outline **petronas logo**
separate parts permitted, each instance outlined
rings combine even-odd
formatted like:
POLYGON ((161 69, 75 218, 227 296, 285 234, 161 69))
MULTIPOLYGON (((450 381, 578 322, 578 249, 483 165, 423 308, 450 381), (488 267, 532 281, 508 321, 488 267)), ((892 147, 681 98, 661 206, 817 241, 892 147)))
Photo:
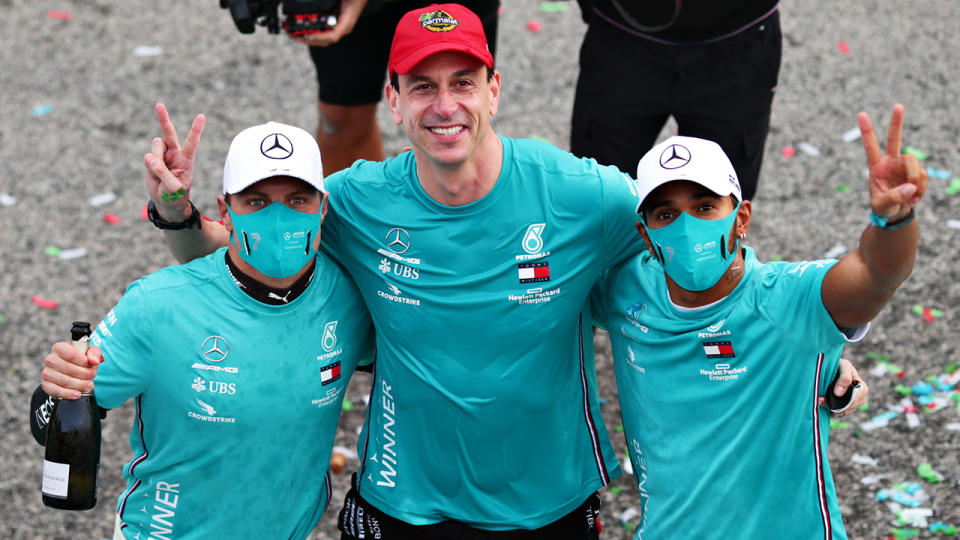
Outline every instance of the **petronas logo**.
POLYGON ((433 32, 447 32, 459 27, 459 22, 448 13, 442 10, 432 12, 424 13, 419 18, 422 27, 433 32))

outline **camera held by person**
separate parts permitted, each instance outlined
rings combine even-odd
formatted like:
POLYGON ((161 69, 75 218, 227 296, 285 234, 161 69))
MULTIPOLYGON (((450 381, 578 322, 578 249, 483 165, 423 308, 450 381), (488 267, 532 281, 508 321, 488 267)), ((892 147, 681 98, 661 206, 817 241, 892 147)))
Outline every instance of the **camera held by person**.
POLYGON ((289 34, 295 36, 318 32, 325 32, 336 26, 341 0, 220 0, 220 7, 228 9, 239 31, 246 34, 253 33, 257 24, 267 27, 268 32, 276 34, 282 28, 289 34), (282 2, 282 18, 278 13, 278 7, 282 2))

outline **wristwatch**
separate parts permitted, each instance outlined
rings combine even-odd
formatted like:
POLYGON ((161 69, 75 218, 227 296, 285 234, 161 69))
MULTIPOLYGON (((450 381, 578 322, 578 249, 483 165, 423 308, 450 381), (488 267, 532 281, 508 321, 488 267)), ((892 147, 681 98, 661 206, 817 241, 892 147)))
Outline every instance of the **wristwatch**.
POLYGON ((170 222, 162 220, 159 216, 154 202, 151 199, 147 204, 147 216, 150 222, 159 229, 178 230, 193 228, 195 224, 197 229, 201 229, 201 215, 196 206, 191 203, 192 213, 189 217, 182 221, 178 222, 170 222))

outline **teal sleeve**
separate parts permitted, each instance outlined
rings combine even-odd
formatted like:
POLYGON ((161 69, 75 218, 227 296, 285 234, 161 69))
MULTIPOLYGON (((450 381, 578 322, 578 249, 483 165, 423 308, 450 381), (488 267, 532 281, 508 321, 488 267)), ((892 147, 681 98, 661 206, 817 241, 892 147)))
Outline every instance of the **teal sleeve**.
MULTIPOLYGON (((122 298, 97 327, 91 338, 91 343, 101 348, 103 355, 103 361, 94 380, 98 405, 104 408, 112 409, 120 406, 128 399, 144 392, 151 378, 154 359, 156 326, 152 319, 152 311, 148 298, 139 281, 130 285, 122 298)), ((178 336, 168 336, 170 340, 178 336)))
POLYGON ((336 254, 339 252, 341 224, 340 213, 342 209, 341 187, 347 170, 342 170, 324 179, 324 187, 328 193, 328 209, 321 228, 321 250, 336 261, 340 261, 336 254))
POLYGON ((599 166, 598 171, 601 179, 603 228, 603 255, 604 267, 612 266, 621 262, 644 249, 644 243, 635 225, 638 220, 637 208, 638 204, 638 190, 635 181, 626 174, 611 166, 599 166))
POLYGON ((792 336, 799 345, 821 351, 829 350, 846 342, 844 335, 834 323, 822 300, 821 290, 823 279, 836 260, 826 260, 795 262, 771 265, 772 271, 763 277, 761 292, 764 296, 761 305, 770 320, 774 321, 783 329, 786 336, 792 336))

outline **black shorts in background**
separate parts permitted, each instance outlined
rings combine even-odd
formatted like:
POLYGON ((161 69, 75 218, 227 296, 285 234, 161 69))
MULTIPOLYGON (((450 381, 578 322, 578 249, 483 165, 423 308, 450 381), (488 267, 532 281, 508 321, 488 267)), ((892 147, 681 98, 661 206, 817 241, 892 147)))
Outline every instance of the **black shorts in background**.
MULTIPOLYGON (((358 20, 352 32, 336 43, 327 47, 309 47, 310 54, 316 68, 320 102, 336 105, 360 105, 376 103, 383 97, 389 51, 397 24, 406 12, 435 3, 428 0, 384 0, 381 6, 369 13, 365 12, 358 20)), ((495 54, 499 0, 460 0, 461 3, 476 13, 482 22, 491 52, 495 54)))

